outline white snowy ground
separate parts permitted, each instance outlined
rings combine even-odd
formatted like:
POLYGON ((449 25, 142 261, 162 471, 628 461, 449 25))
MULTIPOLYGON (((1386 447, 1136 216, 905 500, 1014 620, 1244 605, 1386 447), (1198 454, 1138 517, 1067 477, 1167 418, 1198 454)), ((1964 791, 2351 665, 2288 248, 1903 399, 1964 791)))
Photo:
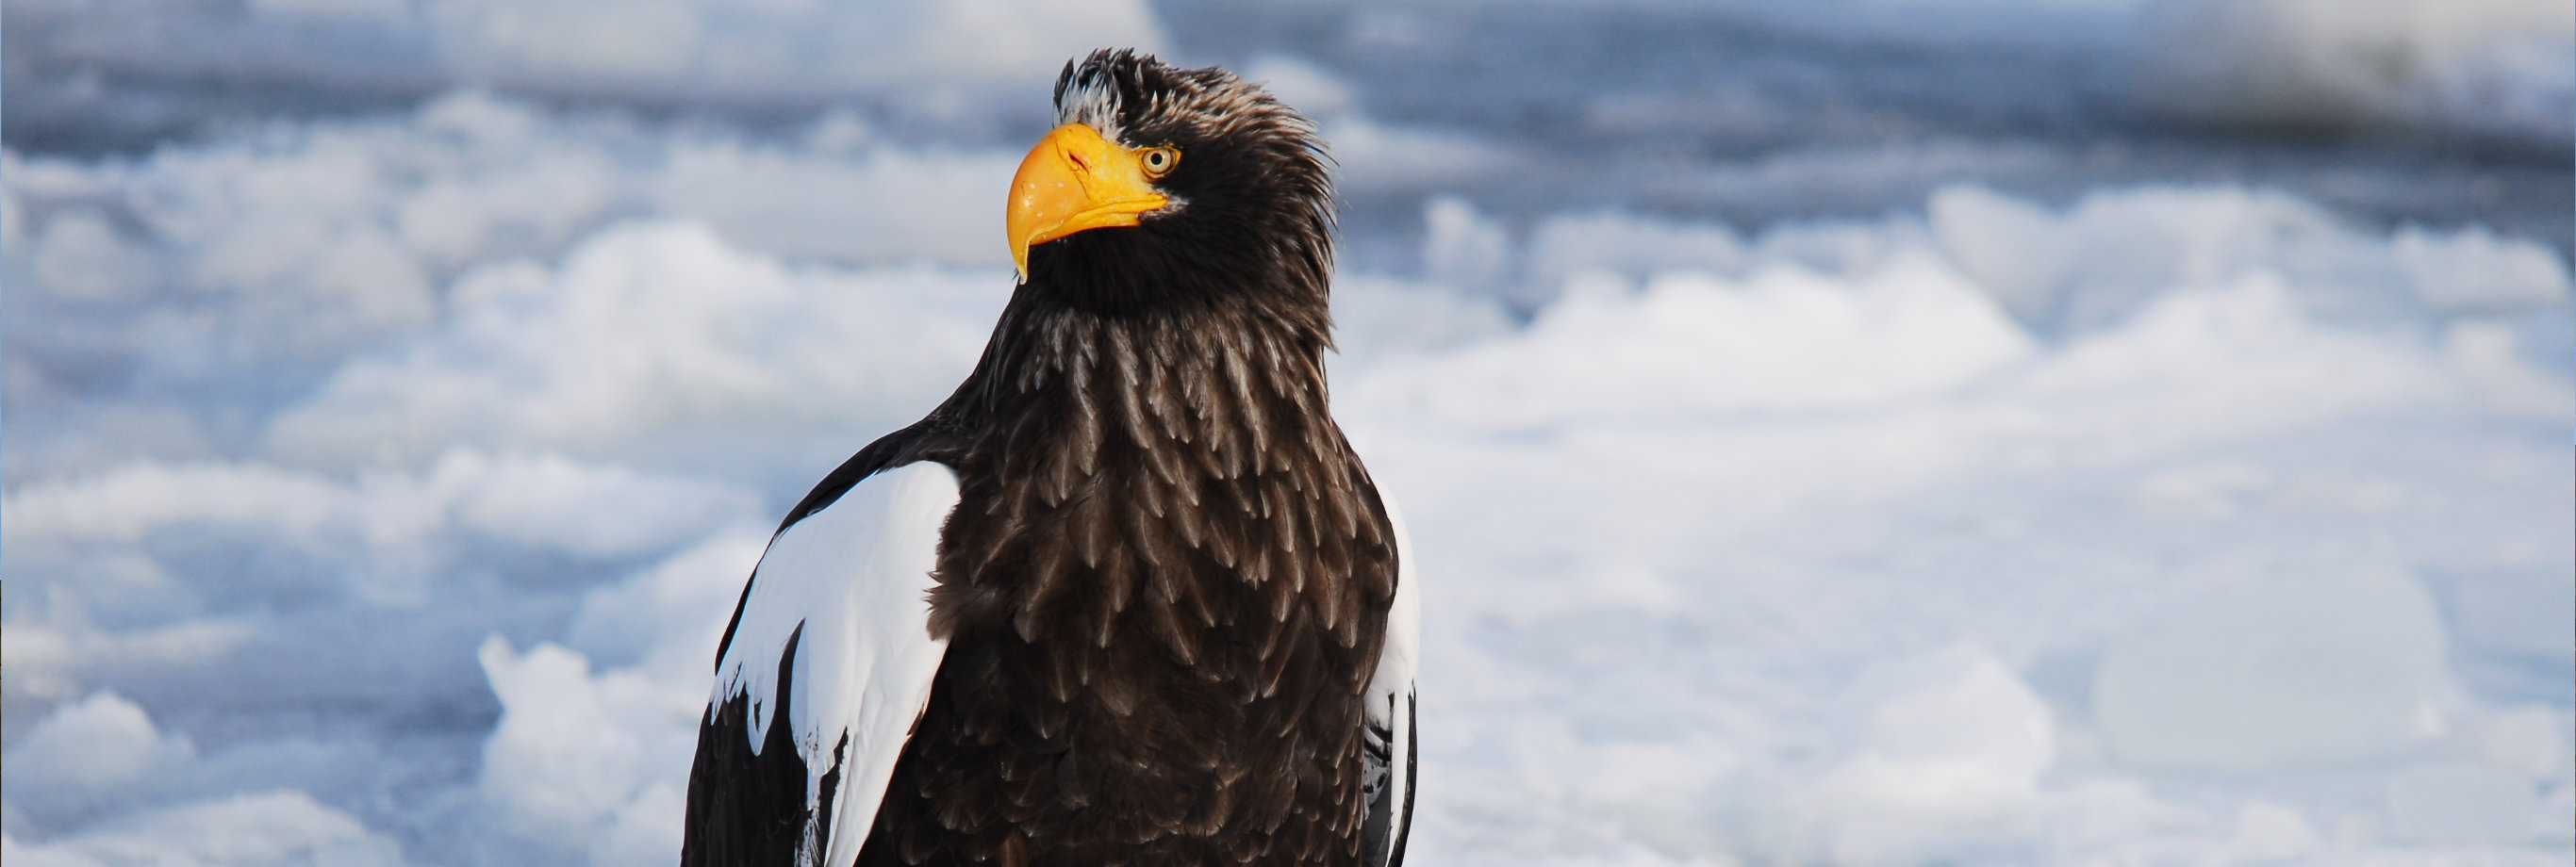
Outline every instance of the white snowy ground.
MULTIPOLYGON (((1516 231, 1454 197, 1430 201, 1422 274, 1341 274, 1335 410, 1413 524, 1427 599, 1418 864, 2558 864, 2576 854, 2576 351, 2567 266, 2553 250, 2479 230, 2365 229, 2291 197, 2234 187, 2101 189, 2061 209, 1957 185, 1885 218, 1734 230, 1613 210, 1561 213, 1516 231), (1499 296, 1553 298, 1522 322, 1499 296)), ((1016 149, 932 149, 889 142, 847 116, 777 138, 455 92, 398 117, 275 123, 125 160, 0 156, 0 277, 8 287, 0 596, 0 861, 35 865, 668 864, 715 637, 778 512, 849 451, 930 407, 969 367, 1010 286, 996 219, 1016 149)), ((1397 183, 1459 159, 1510 167, 1510 151, 1352 115, 1328 125, 1354 184, 1397 183)))

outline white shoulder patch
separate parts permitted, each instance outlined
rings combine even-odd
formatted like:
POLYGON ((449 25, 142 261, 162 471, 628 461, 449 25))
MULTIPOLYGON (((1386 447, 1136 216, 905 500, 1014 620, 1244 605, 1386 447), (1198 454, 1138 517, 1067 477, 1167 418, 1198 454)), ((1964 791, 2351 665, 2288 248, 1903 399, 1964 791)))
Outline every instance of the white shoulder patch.
POLYGON ((738 695, 748 697, 750 749, 760 751, 770 725, 785 724, 808 769, 808 806, 819 804, 821 779, 836 766, 841 767, 832 817, 818 817, 816 830, 832 830, 829 864, 854 861, 911 727, 927 702, 947 642, 928 633, 928 599, 942 527, 961 497, 955 473, 943 464, 925 461, 885 470, 861 480, 831 505, 798 521, 774 537, 752 576, 732 643, 718 664, 711 710, 738 695), (793 637, 795 657, 787 663, 786 718, 778 719, 780 661, 793 637))
POLYGON ((1362 707, 1368 724, 1385 732, 1389 758, 1383 769, 1390 806, 1394 809, 1387 846, 1390 852, 1400 850, 1409 830, 1416 743, 1415 684, 1418 660, 1421 610, 1419 576, 1403 513, 1381 483, 1378 493, 1390 520, 1397 560, 1397 590, 1388 614, 1385 639, 1380 660, 1362 707))
POLYGON ((1405 521, 1397 504, 1380 487, 1379 496, 1392 525, 1398 565, 1396 591, 1388 616, 1386 637, 1379 666, 1372 681, 1370 710, 1375 711, 1384 703, 1388 713, 1412 693, 1419 648, 1420 614, 1418 578, 1405 521))

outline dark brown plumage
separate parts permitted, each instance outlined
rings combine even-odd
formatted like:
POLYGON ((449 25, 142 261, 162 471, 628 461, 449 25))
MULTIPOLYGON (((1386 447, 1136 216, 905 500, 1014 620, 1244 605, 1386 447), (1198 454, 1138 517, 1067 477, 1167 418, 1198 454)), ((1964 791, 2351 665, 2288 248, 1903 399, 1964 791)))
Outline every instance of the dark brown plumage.
MULTIPOLYGON (((885 467, 932 460, 955 470, 960 495, 939 544, 929 628, 949 645, 857 860, 862 865, 1364 864, 1363 693, 1377 669, 1397 579, 1395 535, 1372 482, 1328 414, 1322 356, 1330 344, 1331 183, 1310 124, 1221 69, 1181 70, 1124 52, 1101 52, 1067 68, 1055 87, 1060 119, 1089 124, 1128 148, 1169 146, 1184 156, 1156 185, 1173 203, 1130 227, 1072 233, 1028 249, 1028 278, 1011 298, 975 371, 939 409, 853 456, 790 513, 787 525, 829 505, 853 484, 885 467)), ((792 863, 806 811, 806 769, 789 748, 749 755, 739 702, 711 709, 691 786, 686 864, 792 863)))

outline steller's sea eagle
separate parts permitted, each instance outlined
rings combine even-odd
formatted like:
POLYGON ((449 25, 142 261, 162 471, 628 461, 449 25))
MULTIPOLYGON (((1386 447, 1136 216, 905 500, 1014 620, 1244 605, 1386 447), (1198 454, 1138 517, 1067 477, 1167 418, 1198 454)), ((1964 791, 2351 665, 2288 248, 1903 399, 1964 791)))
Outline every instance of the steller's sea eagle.
POLYGON ((1323 354, 1330 346, 1332 183, 1314 126, 1262 90, 1221 69, 1178 69, 1127 51, 1100 51, 1067 66, 1053 88, 1058 122, 1018 168, 1005 221, 1021 279, 972 374, 928 416, 859 450, 790 511, 749 579, 720 647, 688 792, 683 865, 982 865, 1058 867, 1400 864, 1414 801, 1414 675, 1419 611, 1401 523, 1328 413, 1323 354))

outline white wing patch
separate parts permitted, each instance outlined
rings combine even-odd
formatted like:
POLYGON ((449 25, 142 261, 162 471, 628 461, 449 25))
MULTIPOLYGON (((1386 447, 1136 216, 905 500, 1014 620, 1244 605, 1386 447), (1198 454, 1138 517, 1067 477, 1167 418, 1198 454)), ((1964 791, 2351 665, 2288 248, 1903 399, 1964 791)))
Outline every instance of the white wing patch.
POLYGON ((928 633, 928 600, 942 526, 960 499, 957 477, 946 465, 925 461, 885 470, 860 481, 830 506, 797 522, 775 537, 754 572, 732 643, 718 665, 711 711, 738 695, 748 695, 750 748, 757 754, 771 724, 785 724, 808 769, 807 804, 818 805, 823 777, 837 765, 842 769, 833 798, 835 816, 819 817, 813 832, 829 832, 831 850, 821 863, 846 865, 856 858, 909 732, 929 697, 947 642, 928 633), (775 720, 780 662, 792 635, 796 640, 786 720, 775 720), (835 755, 846 736, 847 752, 835 755))
POLYGON ((1409 831, 1410 768, 1414 761, 1414 697, 1420 626, 1418 578, 1406 524, 1399 507, 1381 486, 1378 493, 1392 525, 1398 566, 1396 594, 1388 614, 1387 631, 1380 660, 1364 703, 1364 713, 1370 725, 1386 728, 1391 734, 1388 740, 1392 757, 1388 765, 1389 803, 1395 812, 1386 844, 1390 852, 1400 848, 1409 831))

